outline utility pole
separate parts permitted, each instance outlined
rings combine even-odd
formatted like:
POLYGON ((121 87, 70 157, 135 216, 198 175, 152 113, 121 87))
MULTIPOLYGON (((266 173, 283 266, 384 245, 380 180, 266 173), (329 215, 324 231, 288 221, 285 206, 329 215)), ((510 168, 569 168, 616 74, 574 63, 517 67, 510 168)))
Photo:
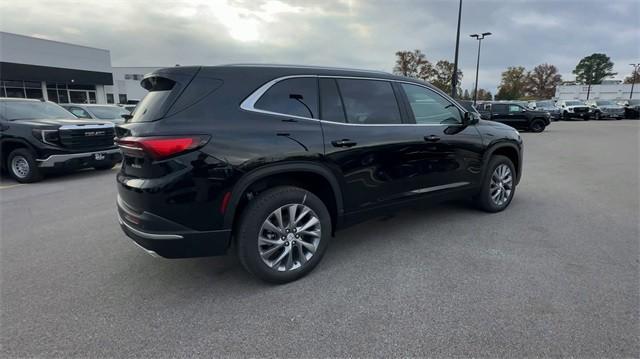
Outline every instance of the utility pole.
POLYGON ((637 64, 631 64, 629 65, 633 67, 632 82, 632 84, 631 91, 629 99, 631 100, 633 95, 634 87, 634 85, 636 81, 636 75, 638 71, 638 67, 640 66, 640 63, 635 63, 637 64))
POLYGON ((487 36, 492 35, 492 33, 490 32, 484 32, 486 33, 478 34, 473 34, 469 36, 478 39, 478 50, 477 59, 476 76, 475 83, 474 98, 473 105, 475 106, 477 101, 478 83, 479 63, 480 59, 481 41, 487 36))
POLYGON ((452 97, 455 98, 457 94, 456 92, 458 81, 458 62, 459 46, 460 34, 461 18, 462 4, 462 0, 460 0, 459 3, 458 20, 457 27, 456 44, 455 49, 454 66, 454 70, 452 75, 451 94, 452 97))

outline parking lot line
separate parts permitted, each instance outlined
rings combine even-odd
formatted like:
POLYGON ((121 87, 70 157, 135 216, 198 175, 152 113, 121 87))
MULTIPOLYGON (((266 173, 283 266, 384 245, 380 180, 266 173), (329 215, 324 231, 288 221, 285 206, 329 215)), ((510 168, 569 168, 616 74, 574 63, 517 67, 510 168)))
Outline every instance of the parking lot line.
POLYGON ((0 185, 0 190, 3 189, 7 189, 20 186, 22 186, 25 184, 14 184, 10 185, 3 185, 5 186, 0 185))

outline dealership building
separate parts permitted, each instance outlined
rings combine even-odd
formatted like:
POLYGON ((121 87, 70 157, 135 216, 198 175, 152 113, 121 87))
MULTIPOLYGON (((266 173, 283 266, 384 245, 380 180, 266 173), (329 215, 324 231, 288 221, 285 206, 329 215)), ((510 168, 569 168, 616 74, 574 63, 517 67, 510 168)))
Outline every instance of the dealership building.
POLYGON ((43 99, 59 103, 125 103, 132 100, 140 100, 147 92, 139 85, 143 75, 160 67, 112 67, 109 50, 48 40, 4 32, 0 32, 0 97, 6 97, 43 99))

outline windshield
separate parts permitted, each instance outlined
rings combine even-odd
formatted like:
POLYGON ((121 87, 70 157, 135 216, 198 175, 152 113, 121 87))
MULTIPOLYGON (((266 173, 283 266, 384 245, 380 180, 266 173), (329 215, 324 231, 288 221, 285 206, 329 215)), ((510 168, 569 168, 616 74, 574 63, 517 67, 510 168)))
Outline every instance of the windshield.
POLYGON ((109 120, 110 119, 122 119, 122 114, 130 114, 127 110, 121 107, 117 106, 88 106, 87 109, 95 115, 99 119, 109 120))
POLYGON ((78 119, 73 114, 56 104, 48 102, 30 101, 0 101, 0 117, 10 121, 24 119, 78 119))
POLYGON ((568 106, 582 106, 585 105, 581 102, 579 101, 566 101, 565 105, 566 104, 568 106))
POLYGON ((555 107, 553 103, 554 102, 547 101, 545 102, 537 102, 537 108, 547 109, 551 109, 555 107))
POLYGON ((610 101, 596 101, 596 104, 599 106, 611 106, 614 104, 610 101))
POLYGON ((629 105, 640 105, 640 99, 633 99, 628 101, 629 105))

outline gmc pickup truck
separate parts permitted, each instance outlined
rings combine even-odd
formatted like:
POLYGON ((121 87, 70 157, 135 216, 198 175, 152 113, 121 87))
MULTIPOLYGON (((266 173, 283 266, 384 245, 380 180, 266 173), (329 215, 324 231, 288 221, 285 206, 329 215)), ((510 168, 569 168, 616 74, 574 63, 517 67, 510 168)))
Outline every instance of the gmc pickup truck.
POLYGON ((121 159, 120 151, 114 144, 115 131, 113 123, 107 121, 81 120, 55 103, 38 100, 10 98, 0 98, 0 157, 2 169, 8 171, 9 175, 17 181, 23 183, 35 182, 41 180, 44 174, 53 170, 76 169, 92 167, 98 170, 112 169, 121 159))

